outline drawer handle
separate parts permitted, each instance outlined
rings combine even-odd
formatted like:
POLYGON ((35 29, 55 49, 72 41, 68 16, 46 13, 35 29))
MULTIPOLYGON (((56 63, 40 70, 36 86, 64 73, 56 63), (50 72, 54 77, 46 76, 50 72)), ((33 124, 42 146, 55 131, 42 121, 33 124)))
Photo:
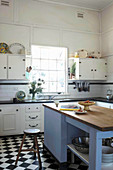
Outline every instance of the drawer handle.
POLYGON ((38 109, 38 107, 35 108, 38 109))
POLYGON ((31 126, 29 123, 29 127, 37 127, 38 125, 38 124, 31 126))
POLYGON ((18 111, 18 109, 15 110, 18 111))
POLYGON ((34 117, 29 116, 30 119, 35 119, 39 116, 34 117))

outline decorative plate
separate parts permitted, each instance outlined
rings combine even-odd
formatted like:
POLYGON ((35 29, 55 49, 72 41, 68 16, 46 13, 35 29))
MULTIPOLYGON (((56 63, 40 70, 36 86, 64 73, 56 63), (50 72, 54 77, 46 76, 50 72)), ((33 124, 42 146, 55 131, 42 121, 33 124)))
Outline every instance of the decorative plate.
POLYGON ((16 94, 16 98, 21 101, 24 100, 24 99, 26 96, 25 92, 23 91, 18 91, 16 94))
POLYGON ((78 54, 79 58, 86 58, 88 56, 88 52, 86 50, 82 49, 83 50, 78 50, 78 54))
POLYGON ((8 45, 5 43, 0 43, 0 53, 7 53, 9 49, 8 45))
POLYGON ((93 51, 92 53, 91 51, 91 56, 93 56, 97 58, 101 58, 101 53, 98 51, 93 51))
POLYGON ((9 48, 10 53, 15 54, 21 54, 21 50, 25 50, 25 48, 22 44, 18 43, 14 43, 10 45, 9 48))

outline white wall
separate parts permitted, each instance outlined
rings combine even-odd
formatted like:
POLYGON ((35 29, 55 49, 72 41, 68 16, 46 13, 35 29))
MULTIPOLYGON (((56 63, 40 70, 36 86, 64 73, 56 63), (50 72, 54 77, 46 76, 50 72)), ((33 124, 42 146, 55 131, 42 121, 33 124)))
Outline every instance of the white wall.
POLYGON ((102 33, 101 40, 102 52, 102 56, 108 57, 107 58, 108 63, 107 67, 108 75, 107 73, 108 79, 107 77, 108 82, 113 82, 113 5, 110 6, 102 11, 101 14, 101 35, 102 33))
MULTIPOLYGON (((5 42, 9 45, 16 42, 23 44, 29 53, 31 49, 31 44, 43 45, 56 46, 63 46, 68 48, 69 53, 73 53, 79 49, 85 49, 89 51, 100 51, 100 16, 98 12, 91 10, 86 10, 68 6, 51 4, 32 0, 10 0, 10 7, 0 7, 0 42, 5 42), (77 12, 82 12, 84 15, 84 19, 77 18, 77 12)), ((12 99, 15 95, 17 91, 21 90, 25 90, 26 93, 28 93, 28 86, 14 85, 7 86, 1 85, 0 88, 0 100, 5 100, 12 99)), ((69 86, 70 97, 82 97, 71 87, 73 86, 69 86)), ((92 96, 92 93, 83 93, 83 96, 88 96, 88 97, 92 96)))
POLYGON ((0 14, 0 40, 1 42, 5 42, 9 44, 13 43, 13 41, 16 42, 22 43, 26 48, 29 52, 31 44, 58 46, 63 46, 69 48, 69 53, 74 53, 75 50, 81 49, 85 49, 89 51, 93 51, 96 50, 100 51, 100 32, 99 13, 95 11, 80 9, 73 7, 61 5, 57 5, 48 3, 41 2, 30 0, 12 0, 9 9, 8 7, 4 8, 0 14), (84 13, 84 19, 78 18, 77 17, 77 12, 81 12, 84 13), (7 15, 4 14, 6 13, 7 15))

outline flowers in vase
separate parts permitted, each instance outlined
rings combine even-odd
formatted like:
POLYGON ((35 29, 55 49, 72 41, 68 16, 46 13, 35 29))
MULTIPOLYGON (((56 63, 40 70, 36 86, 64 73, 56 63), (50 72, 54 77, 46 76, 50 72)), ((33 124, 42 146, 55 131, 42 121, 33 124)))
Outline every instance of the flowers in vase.
POLYGON ((31 86, 29 90, 29 93, 32 94, 32 99, 36 98, 35 97, 35 94, 38 93, 42 93, 42 88, 43 90, 42 85, 43 84, 45 83, 43 79, 42 81, 39 77, 38 81, 34 81, 30 83, 31 86))

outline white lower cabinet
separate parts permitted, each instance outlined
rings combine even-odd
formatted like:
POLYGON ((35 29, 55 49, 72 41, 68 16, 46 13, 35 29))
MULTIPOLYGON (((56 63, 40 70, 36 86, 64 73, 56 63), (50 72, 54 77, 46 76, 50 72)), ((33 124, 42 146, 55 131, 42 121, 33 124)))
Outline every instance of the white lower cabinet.
POLYGON ((113 109, 113 104, 104 102, 96 102, 96 105, 102 107, 113 109))
POLYGON ((19 106, 11 105, 2 105, 4 106, 0 106, 0 118, 1 120, 0 125, 1 123, 0 127, 1 131, 0 129, 0 136, 8 135, 19 134, 21 133, 21 128, 20 124, 21 120, 21 108, 19 106))
POLYGON ((38 128, 42 133, 44 130, 44 121, 43 114, 44 116, 44 111, 41 103, 36 103, 38 104, 8 104, 0 105, 0 136, 15 135, 19 134, 23 134, 23 131, 26 129, 31 129, 38 128))

